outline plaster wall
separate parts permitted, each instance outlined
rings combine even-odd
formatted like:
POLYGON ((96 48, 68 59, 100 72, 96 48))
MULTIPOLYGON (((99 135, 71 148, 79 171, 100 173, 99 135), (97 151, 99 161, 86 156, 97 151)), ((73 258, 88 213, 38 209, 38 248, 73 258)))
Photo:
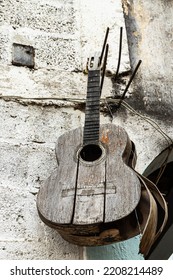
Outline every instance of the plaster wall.
POLYGON ((165 116, 165 118, 172 118, 173 111, 172 108, 173 99, 172 101, 173 91, 172 93, 173 83, 172 75, 173 67, 173 60, 172 56, 173 48, 173 20, 172 22, 173 14, 173 4, 171 0, 146 1, 144 0, 122 0, 126 22, 130 54, 131 64, 134 69, 137 60, 142 59, 141 71, 136 84, 135 94, 135 98, 138 102, 138 106, 143 107, 148 114, 159 115, 165 116))
MULTIPOLYGON (((85 98, 87 77, 84 73, 86 60, 91 51, 101 51, 104 35, 107 27, 110 26, 110 49, 108 63, 108 70, 115 72, 118 55, 119 26, 125 27, 122 10, 121 1, 88 1, 77 0, 73 1, 51 0, 30 1, 18 0, 5 0, 0 2, 0 108, 0 132, 0 143, 1 147, 0 164, 0 203, 1 207, 0 218, 1 222, 0 233, 0 259, 78 259, 83 258, 82 249, 66 242, 53 230, 44 225, 39 218, 36 209, 36 197, 39 187, 55 168, 56 164, 54 148, 58 136, 67 131, 83 124, 84 114, 82 110, 74 109, 75 103, 62 100, 66 98, 85 98), (13 49, 13 43, 33 46, 35 50, 35 69, 12 65, 13 49)), ((124 31, 123 41, 124 45, 121 71, 125 71, 130 69, 126 35, 124 31)), ((112 84, 109 78, 105 79, 104 95, 109 95, 112 90, 112 84)))
MULTIPOLYGON (((110 34, 109 38, 110 48, 107 69, 115 74, 117 64, 119 29, 121 25, 125 27, 121 0, 108 0, 88 0, 84 1, 80 0, 29 0, 0 0, 0 7, 0 96, 0 132, 0 143, 1 147, 0 162, 0 205, 1 209, 0 216, 1 223, 0 230, 0 259, 78 259, 82 258, 109 259, 139 259, 143 257, 138 255, 139 236, 127 242, 115 244, 105 247, 83 249, 66 242, 53 230, 44 225, 39 218, 36 209, 36 196, 40 186, 56 167, 56 163, 54 149, 57 138, 64 132, 82 125, 84 121, 84 112, 75 102, 63 100, 66 98, 81 98, 85 100, 87 76, 82 72, 85 68, 86 59, 91 50, 101 49, 106 28, 110 26, 110 34), (12 65, 12 43, 17 43, 34 46, 35 52, 35 65, 34 69, 12 65)), ((140 117, 122 107, 114 116, 113 123, 123 126, 136 146, 138 155, 137 170, 141 173, 158 153, 169 144, 157 129, 140 117)), ((124 30, 123 41, 123 51, 120 72, 128 71, 130 67, 126 35, 124 30)), ((115 92, 110 77, 106 77, 102 96, 110 96, 115 92)), ((173 134, 170 123, 162 119, 158 120, 152 116, 159 126, 172 138, 173 134)), ((101 113, 101 122, 106 123, 111 121, 109 114, 101 113)), ((134 92, 131 88, 130 101, 134 92)), ((132 58, 132 47, 130 53, 132 58)))

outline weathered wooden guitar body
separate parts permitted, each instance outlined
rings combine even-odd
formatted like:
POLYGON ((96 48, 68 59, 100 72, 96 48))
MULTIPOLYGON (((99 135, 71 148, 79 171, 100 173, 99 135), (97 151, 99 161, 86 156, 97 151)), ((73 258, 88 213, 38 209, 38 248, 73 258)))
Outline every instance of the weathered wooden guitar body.
MULTIPOLYGON (((103 245, 129 238, 139 233, 139 221, 137 222, 134 212, 141 198, 141 184, 136 174, 132 168, 135 156, 134 146, 123 128, 110 124, 100 125, 100 105, 101 83, 100 79, 101 75, 101 64, 100 57, 97 53, 88 60, 88 79, 84 129, 80 128, 70 131, 59 137, 56 146, 56 153, 58 166, 54 173, 48 178, 46 182, 40 189, 37 199, 37 206, 40 217, 46 224, 57 229, 64 239, 79 245, 103 245)), ((145 224, 144 217, 141 218, 141 228, 145 224)))
MULTIPOLYGON (((37 205, 40 216, 44 222, 50 226, 57 228, 62 235, 74 235, 81 236, 98 235, 103 231, 112 227, 115 222, 114 228, 115 234, 114 239, 109 242, 124 240, 125 236, 120 231, 122 224, 123 218, 127 217, 136 208, 141 196, 141 186, 139 180, 132 169, 127 165, 130 160, 132 151, 131 141, 123 128, 110 124, 105 124, 100 127, 100 141, 98 145, 93 143, 85 146, 82 145, 83 133, 83 128, 78 128, 66 133, 59 137, 56 146, 56 153, 58 165, 57 169, 47 180, 45 184, 39 191, 37 205), (92 161, 83 155, 83 148, 95 158, 92 161)), ((87 245, 91 245, 90 237, 87 245)), ((134 231, 134 222, 132 222, 133 233, 134 231)), ((82 245, 87 243, 85 238, 82 245)), ((130 227, 129 223, 125 226, 130 227)))

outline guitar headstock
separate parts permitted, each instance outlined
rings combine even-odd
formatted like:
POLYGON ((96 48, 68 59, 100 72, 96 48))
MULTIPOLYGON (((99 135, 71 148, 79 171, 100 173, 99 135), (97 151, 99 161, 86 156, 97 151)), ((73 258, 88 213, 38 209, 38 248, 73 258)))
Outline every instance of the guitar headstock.
POLYGON ((100 53, 96 52, 95 54, 90 56, 87 60, 87 64, 86 67, 87 71, 89 71, 100 70, 101 68, 100 53))

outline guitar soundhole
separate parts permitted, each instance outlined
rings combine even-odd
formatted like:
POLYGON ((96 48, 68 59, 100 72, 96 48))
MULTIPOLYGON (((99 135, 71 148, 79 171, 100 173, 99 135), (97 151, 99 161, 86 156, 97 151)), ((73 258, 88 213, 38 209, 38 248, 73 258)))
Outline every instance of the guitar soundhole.
POLYGON ((95 144, 89 144, 85 146, 81 149, 80 154, 80 156, 84 161, 91 162, 98 160, 102 155, 103 150, 102 150, 100 146, 95 144))

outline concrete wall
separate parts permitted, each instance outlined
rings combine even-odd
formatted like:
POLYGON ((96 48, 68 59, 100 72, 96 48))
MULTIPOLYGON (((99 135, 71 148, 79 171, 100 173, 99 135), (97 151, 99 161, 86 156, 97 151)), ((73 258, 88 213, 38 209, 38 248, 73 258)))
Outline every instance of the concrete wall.
MULTIPOLYGON (((0 218, 1 222, 0 233, 0 259, 77 259, 81 258, 106 259, 139 259, 138 250, 139 238, 106 247, 83 249, 66 242, 53 230, 44 225, 39 219, 36 208, 36 195, 40 186, 56 167, 56 163, 54 149, 57 138, 66 131, 82 125, 84 120, 84 114, 80 106, 76 108, 76 103, 55 99, 59 98, 85 98, 87 77, 83 72, 85 66, 86 58, 91 51, 102 46, 103 39, 106 28, 110 26, 110 51, 108 59, 108 70, 115 74, 118 52, 119 27, 124 26, 124 22, 121 1, 105 0, 85 0, 48 0, 1 0, 0 5, 0 105, 0 114, 1 118, 0 127, 0 143, 1 147, 0 164, 0 201, 1 207, 0 218), (34 69, 12 65, 12 43, 16 43, 33 46, 35 50, 35 65, 34 69)), ((131 139, 135 142, 138 155, 137 170, 142 172, 156 155, 166 146, 167 142, 159 132, 143 119, 122 108, 114 118, 113 123, 123 126, 127 131, 131 139)), ((124 72, 130 69, 129 56, 126 35, 124 31, 122 61, 120 72, 124 72)), ((110 96, 116 92, 109 76, 105 81, 103 96, 110 96)), ((127 5, 124 6, 129 40, 131 63, 134 53, 134 49, 131 45, 131 31, 128 19, 127 5)), ((170 124, 160 119, 158 123, 171 137, 173 133, 170 124)), ((110 116, 101 113, 101 123, 110 122, 110 116)), ((143 46, 143 54, 139 48, 138 55, 135 61, 142 55, 145 61, 145 55, 143 46)), ((124 87, 123 83, 118 89, 118 93, 124 87)), ((144 85, 143 76, 138 75, 144 85)), ((134 100, 131 93, 128 100, 134 100)))
POLYGON ((131 63, 133 68, 137 59, 142 59, 142 63, 140 75, 138 78, 138 82, 134 91, 135 100, 138 102, 138 108, 144 109, 148 114, 164 116, 167 118, 172 118, 173 111, 172 107, 173 99, 172 100, 173 92, 173 79, 171 78, 173 70, 173 60, 172 56, 173 50, 173 31, 172 27, 173 9, 173 4, 171 0, 146 1, 144 0, 122 0, 125 15, 131 63))
MULTIPOLYGON (((0 252, 0 259, 77 259, 82 258, 81 249, 64 241, 56 232, 43 224, 38 216, 36 208, 36 195, 40 186, 56 167, 54 148, 58 136, 67 131, 83 124, 84 113, 79 110, 74 110, 74 103, 56 100, 51 98, 78 97, 86 99, 86 86, 87 76, 83 74, 87 57, 91 51, 101 50, 106 27, 110 26, 110 49, 108 67, 111 71, 115 71, 118 47, 119 29, 124 23, 121 1, 87 1, 77 0, 73 1, 55 0, 27 0, 0 1, 0 98, 1 116, 0 129, 1 133, 0 138, 1 151, 0 160, 0 186, 1 192, 0 201, 1 205, 0 252), (35 69, 12 65, 13 51, 13 43, 29 45, 35 48, 35 69), (41 100, 33 99, 38 97, 49 98, 41 100)), ((129 70, 129 58, 125 32, 121 71, 129 70)), ((105 94, 109 94, 112 89, 112 82, 107 77, 105 94)))

